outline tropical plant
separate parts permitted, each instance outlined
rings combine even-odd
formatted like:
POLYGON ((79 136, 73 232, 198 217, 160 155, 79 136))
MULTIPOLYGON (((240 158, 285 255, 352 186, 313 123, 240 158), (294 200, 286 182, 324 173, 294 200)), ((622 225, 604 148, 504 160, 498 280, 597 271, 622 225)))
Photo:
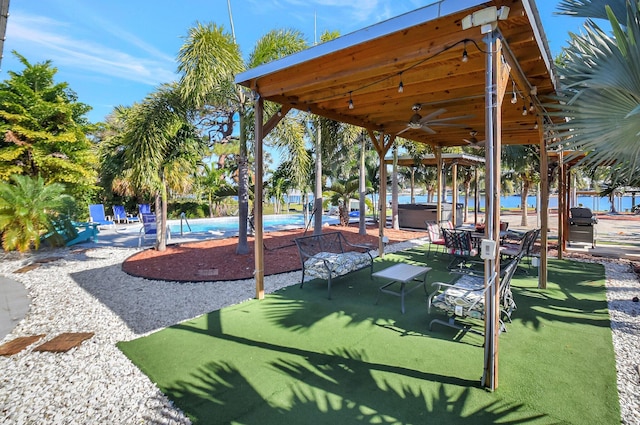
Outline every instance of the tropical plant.
POLYGON ((225 179, 225 170, 214 165, 205 163, 202 167, 200 174, 197 175, 196 180, 196 184, 200 193, 202 193, 206 199, 209 207, 210 217, 214 217, 216 215, 221 215, 220 206, 221 202, 224 200, 225 196, 220 196, 221 193, 233 193, 233 195, 237 194, 237 188, 232 188, 225 179))
POLYGON ((559 72, 562 85, 559 106, 549 114, 559 118, 555 129, 565 149, 589 153, 581 163, 594 166, 607 162, 616 162, 624 167, 629 173, 637 168, 640 152, 640 78, 640 13, 638 3, 632 0, 563 0, 558 7, 561 12, 568 15, 595 18, 607 18, 612 28, 613 37, 591 20, 587 20, 584 26, 584 33, 579 35, 571 34, 570 46, 563 50, 562 63, 559 72))
POLYGON ((114 194, 119 196, 132 197, 137 196, 130 180, 130 170, 126 166, 126 141, 123 137, 125 134, 127 119, 133 108, 129 107, 117 106, 113 110, 106 118, 104 123, 101 123, 94 136, 99 142, 98 154, 100 163, 99 182, 103 189, 106 199, 111 198, 114 194))
POLYGON ((31 247, 39 249, 41 232, 50 226, 49 216, 54 215, 64 207, 73 201, 72 197, 64 194, 65 186, 59 183, 46 183, 42 177, 31 177, 16 174, 11 177, 9 182, 0 182, 0 232, 2 236, 2 244, 5 251, 17 250, 21 252, 27 252, 31 247))
MULTIPOLYGON (((340 223, 343 227, 349 225, 350 199, 359 199, 359 180, 357 176, 356 178, 346 179, 340 179, 332 180, 331 186, 326 191, 330 201, 334 205, 338 205, 339 211, 340 223)), ((371 187, 369 184, 367 191, 371 191, 371 187)))
POLYGON ((249 210, 249 164, 248 145, 253 126, 252 114, 255 100, 251 93, 241 86, 234 84, 234 76, 241 71, 307 48, 307 44, 299 32, 287 30, 272 31, 259 40, 245 64, 243 58, 232 34, 226 33, 223 27, 212 24, 204 25, 198 22, 190 31, 180 51, 178 57, 178 70, 181 74, 180 83, 180 90, 183 101, 191 104, 194 108, 201 109, 209 105, 227 108, 234 113, 228 115, 230 120, 227 125, 234 127, 234 117, 238 116, 239 152, 237 159, 238 169, 239 230, 237 253, 244 254, 249 252, 247 240, 247 223, 249 210))
POLYGON ((77 95, 69 88, 67 83, 55 83, 54 78, 57 70, 48 60, 42 63, 32 64, 25 58, 14 51, 13 53, 25 67, 22 72, 8 71, 10 78, 0 84, 0 131, 3 135, 0 141, 0 180, 8 181, 12 175, 17 174, 35 177, 40 175, 46 183, 54 182, 63 183, 69 192, 79 199, 87 198, 95 189, 97 159, 86 133, 92 128, 84 116, 91 108, 77 100, 77 95))

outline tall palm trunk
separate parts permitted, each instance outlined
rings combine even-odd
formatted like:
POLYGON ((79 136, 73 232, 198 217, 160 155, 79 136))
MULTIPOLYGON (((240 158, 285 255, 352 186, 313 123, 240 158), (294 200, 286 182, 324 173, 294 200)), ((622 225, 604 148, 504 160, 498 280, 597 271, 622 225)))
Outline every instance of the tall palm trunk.
MULTIPOLYGON (((248 208, 249 204, 248 157, 247 140, 245 120, 245 114, 239 114, 240 138, 240 151, 238 161, 238 203, 239 210, 238 214, 239 226, 238 243, 236 251, 237 254, 248 254, 249 250, 247 233, 248 227, 248 208)), ((260 202, 263 200, 255 199, 254 202, 260 202)))
POLYGON ((530 181, 526 179, 522 183, 521 198, 521 226, 528 226, 528 194, 530 187, 530 181))
MULTIPOLYGON (((317 127, 316 144, 315 148, 316 152, 315 177, 314 207, 314 225, 313 234, 318 235, 322 234, 322 215, 323 209, 322 205, 323 201, 322 194, 322 175, 321 132, 321 127, 318 123, 317 127)), ((341 225, 343 219, 341 213, 341 225)))

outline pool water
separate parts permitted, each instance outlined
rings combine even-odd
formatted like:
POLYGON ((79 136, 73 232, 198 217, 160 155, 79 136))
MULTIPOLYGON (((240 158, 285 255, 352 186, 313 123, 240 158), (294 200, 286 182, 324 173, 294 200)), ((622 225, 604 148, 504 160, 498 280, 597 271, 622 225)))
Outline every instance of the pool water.
MULTIPOLYGON (((238 232, 238 216, 233 217, 223 217, 200 219, 189 219, 182 221, 182 233, 199 233, 222 234, 226 235, 233 234, 238 232)), ((303 214, 292 214, 288 215, 265 215, 263 218, 264 231, 270 231, 285 230, 299 228, 303 228, 307 226, 303 214)), ((170 220, 168 223, 172 234, 181 234, 181 229, 180 220, 170 220)), ((323 216, 323 225, 330 224, 338 224, 339 220, 337 217, 323 216)), ((312 221, 310 228, 314 225, 312 221)))

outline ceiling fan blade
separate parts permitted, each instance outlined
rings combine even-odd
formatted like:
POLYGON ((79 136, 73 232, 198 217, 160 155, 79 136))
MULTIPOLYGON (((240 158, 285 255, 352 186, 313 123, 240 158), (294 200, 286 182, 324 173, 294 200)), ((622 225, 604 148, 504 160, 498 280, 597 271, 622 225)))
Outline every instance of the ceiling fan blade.
POLYGON ((406 127, 406 128, 402 130, 397 133, 396 132, 396 136, 397 136, 405 132, 410 129, 410 127, 406 127))
POLYGON ((470 119, 474 117, 474 115, 459 115, 461 116, 457 116, 445 118, 437 118, 429 121, 429 123, 438 123, 451 121, 460 120, 465 120, 470 119))
POLYGON ((463 139, 463 141, 467 143, 472 147, 476 149, 480 149, 484 147, 484 145, 485 141, 479 141, 474 137, 471 138, 473 139, 463 139))
POLYGON ((425 125, 422 125, 421 128, 424 131, 429 134, 436 134, 438 133, 429 127, 425 125))
POLYGON ((442 108, 441 108, 421 118, 419 122, 424 123, 431 120, 431 119, 436 117, 446 112, 446 109, 442 108))
POLYGON ((434 122, 430 122, 426 124, 428 124, 433 126, 444 127, 460 128, 464 128, 468 126, 467 125, 462 123, 446 123, 434 122))

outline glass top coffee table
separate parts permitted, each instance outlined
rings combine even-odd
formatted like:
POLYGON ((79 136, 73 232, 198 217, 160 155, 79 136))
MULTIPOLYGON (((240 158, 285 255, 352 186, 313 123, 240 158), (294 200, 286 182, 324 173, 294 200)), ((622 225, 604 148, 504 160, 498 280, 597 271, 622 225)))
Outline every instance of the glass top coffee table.
POLYGON ((379 298, 381 292, 401 297, 401 310, 404 315, 405 311, 405 295, 412 292, 419 287, 423 287, 426 295, 427 294, 426 283, 426 275, 431 269, 430 267, 418 266, 408 264, 400 263, 379 271, 372 274, 373 277, 385 279, 390 279, 390 282, 386 283, 380 287, 376 301, 377 305, 379 298), (393 284, 399 284, 399 290, 389 289, 393 284), (407 288, 407 283, 419 282, 413 286, 407 288))

